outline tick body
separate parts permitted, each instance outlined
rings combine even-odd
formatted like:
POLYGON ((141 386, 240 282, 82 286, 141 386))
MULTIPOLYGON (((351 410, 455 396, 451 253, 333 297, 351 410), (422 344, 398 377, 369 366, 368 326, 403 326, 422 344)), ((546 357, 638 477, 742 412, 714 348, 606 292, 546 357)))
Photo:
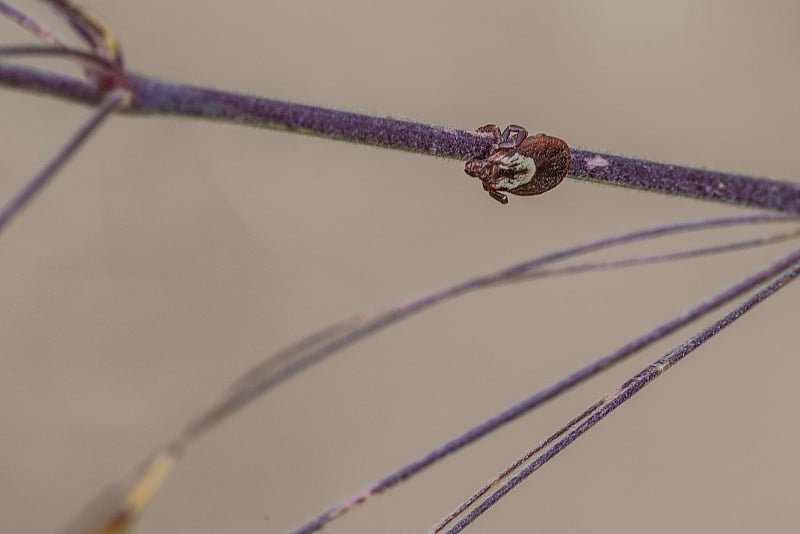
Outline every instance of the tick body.
POLYGON ((501 133, 497 125, 487 125, 478 129, 478 133, 488 133, 492 135, 495 142, 489 154, 468 161, 465 165, 465 173, 481 180, 485 191, 493 198, 504 205, 508 202, 507 193, 526 196, 544 193, 559 184, 568 172, 570 161, 570 151, 568 146, 563 140, 543 134, 527 136, 527 131, 520 126, 510 125, 501 133))

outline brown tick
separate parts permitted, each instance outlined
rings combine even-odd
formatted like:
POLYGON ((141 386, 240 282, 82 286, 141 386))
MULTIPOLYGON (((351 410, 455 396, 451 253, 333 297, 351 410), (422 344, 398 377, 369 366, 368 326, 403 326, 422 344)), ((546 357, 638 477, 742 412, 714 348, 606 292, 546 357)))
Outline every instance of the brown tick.
POLYGON ((481 180, 485 191, 494 199, 503 204, 508 203, 506 192, 518 195, 536 195, 546 192, 560 183, 568 172, 570 161, 570 151, 568 146, 563 140, 543 134, 528 137, 525 128, 511 124, 501 133, 497 125, 487 125, 477 129, 478 133, 491 133, 495 142, 489 154, 468 161, 465 165, 465 173, 481 180))

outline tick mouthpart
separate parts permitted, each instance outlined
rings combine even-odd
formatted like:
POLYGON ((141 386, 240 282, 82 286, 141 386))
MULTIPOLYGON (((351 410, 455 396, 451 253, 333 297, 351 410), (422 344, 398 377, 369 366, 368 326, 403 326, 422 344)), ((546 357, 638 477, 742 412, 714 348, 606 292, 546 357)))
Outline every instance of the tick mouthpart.
POLYGON ((491 168, 492 164, 485 160, 470 160, 465 163, 465 173, 473 177, 481 179, 488 176, 491 168))

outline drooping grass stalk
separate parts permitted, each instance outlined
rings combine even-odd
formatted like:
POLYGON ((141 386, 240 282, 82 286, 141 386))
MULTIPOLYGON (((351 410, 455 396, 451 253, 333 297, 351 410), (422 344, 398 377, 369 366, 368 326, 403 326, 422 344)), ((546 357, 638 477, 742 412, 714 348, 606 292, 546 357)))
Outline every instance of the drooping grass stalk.
MULTIPOLYGON (((111 60, 120 65, 122 63, 118 44, 115 37, 105 25, 88 11, 70 0, 44 0, 46 4, 60 17, 66 21, 76 35, 98 56, 111 60)), ((16 23, 43 41, 59 47, 66 47, 64 41, 33 18, 9 5, 6 1, 0 0, 0 14, 16 23)))
POLYGON ((95 64, 98 67, 112 70, 117 69, 117 65, 106 59, 90 52, 64 47, 58 47, 38 45, 20 45, 18 46, 4 46, 0 47, 0 57, 29 56, 60 56, 79 60, 95 64))
POLYGON ((636 266, 675 261, 716 254, 731 252, 779 243, 800 237, 800 230, 796 230, 763 237, 694 248, 659 254, 640 256, 601 262, 594 262, 537 270, 519 278, 520 280, 549 276, 557 276, 636 266))
MULTIPOLYGON (((439 289, 393 303, 376 310, 358 314, 330 326, 273 355, 254 367, 228 387, 219 400, 191 420, 170 440, 141 466, 136 468, 122 484, 114 486, 112 496, 102 499, 105 509, 90 508, 77 519, 80 524, 98 525, 125 518, 126 525, 133 522, 174 466, 191 444, 222 421, 265 393, 310 366, 319 362, 338 351, 388 326, 437 304, 472 291, 510 282, 523 280, 536 270, 552 263, 595 251, 635 241, 682 232, 741 224, 788 222, 798 221, 796 216, 782 215, 754 215, 722 218, 664 226, 632 232, 594 241, 531 259, 439 289)), ((466 445, 508 421, 500 421, 456 446, 453 450, 466 445)), ((595 374, 612 363, 596 368, 595 374)), ((564 382, 563 386, 568 388, 575 384, 564 382)), ((550 392, 551 397, 564 390, 550 392)), ((400 479, 408 478, 411 473, 406 473, 400 479)))
MULTIPOLYGON (((788 257, 761 271, 736 283, 692 308, 657 326, 611 352, 593 361, 483 421, 443 444, 402 466, 373 484, 369 485, 321 513, 317 517, 295 530, 292 534, 307 534, 316 531, 368 499, 385 491, 408 479, 447 456, 473 443, 499 428, 573 388, 639 351, 675 332, 687 324, 720 307, 773 277, 781 271, 800 259, 800 253, 788 257)), ((590 264, 548 269, 540 269, 519 278, 526 279, 542 275, 584 272, 597 265, 612 266, 639 262, 648 263, 653 259, 666 260, 667 255, 657 257, 637 258, 599 264, 590 264)))
POLYGON ((13 21, 43 41, 58 46, 65 46, 62 39, 53 32, 45 27, 35 20, 24 13, 14 8, 4 1, 0 0, 0 15, 1 15, 13 21))
POLYGON ((477 290, 524 279, 547 265, 584 254, 636 241, 677 233, 740 224, 750 224, 797 220, 792 216, 764 215, 721 218, 669 225, 635 231, 566 248, 553 253, 525 260, 497 270, 483 274, 410 298, 391 303, 376 310, 363 312, 328 327, 269 357, 246 373, 232 384, 223 399, 210 410, 208 414, 199 418, 191 425, 192 433, 187 433, 184 440, 206 428, 305 369, 322 361, 334 353, 388 326, 438 304, 477 290))
POLYGON ((529 476, 621 405, 686 356, 800 275, 800 249, 782 259, 760 273, 771 278, 781 273, 779 277, 733 310, 661 358, 651 364, 639 373, 605 396, 533 449, 529 451, 505 470, 494 480, 485 486, 432 528, 430 532, 438 532, 464 512, 471 508, 469 512, 446 533, 457 534, 495 504, 529 476), (508 480, 477 505, 478 500, 504 480, 508 480))

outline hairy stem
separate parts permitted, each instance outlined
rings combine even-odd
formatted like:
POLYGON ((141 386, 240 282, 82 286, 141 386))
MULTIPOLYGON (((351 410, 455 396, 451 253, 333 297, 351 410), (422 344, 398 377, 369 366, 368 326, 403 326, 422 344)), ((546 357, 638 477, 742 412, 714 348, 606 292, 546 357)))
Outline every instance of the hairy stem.
MULTIPOLYGON (((492 140, 484 135, 440 126, 299 104, 164 81, 145 76, 126 73, 134 99, 126 112, 142 114, 169 114, 239 123, 449 158, 468 160, 481 156, 491 150, 492 140)), ((673 165, 608 154, 572 147, 571 177, 637 189, 800 214, 800 185, 794 183, 673 165)), ((102 92, 89 82, 23 66, 0 63, 0 84, 15 88, 38 92, 87 104, 96 104, 102 97, 102 92)))

